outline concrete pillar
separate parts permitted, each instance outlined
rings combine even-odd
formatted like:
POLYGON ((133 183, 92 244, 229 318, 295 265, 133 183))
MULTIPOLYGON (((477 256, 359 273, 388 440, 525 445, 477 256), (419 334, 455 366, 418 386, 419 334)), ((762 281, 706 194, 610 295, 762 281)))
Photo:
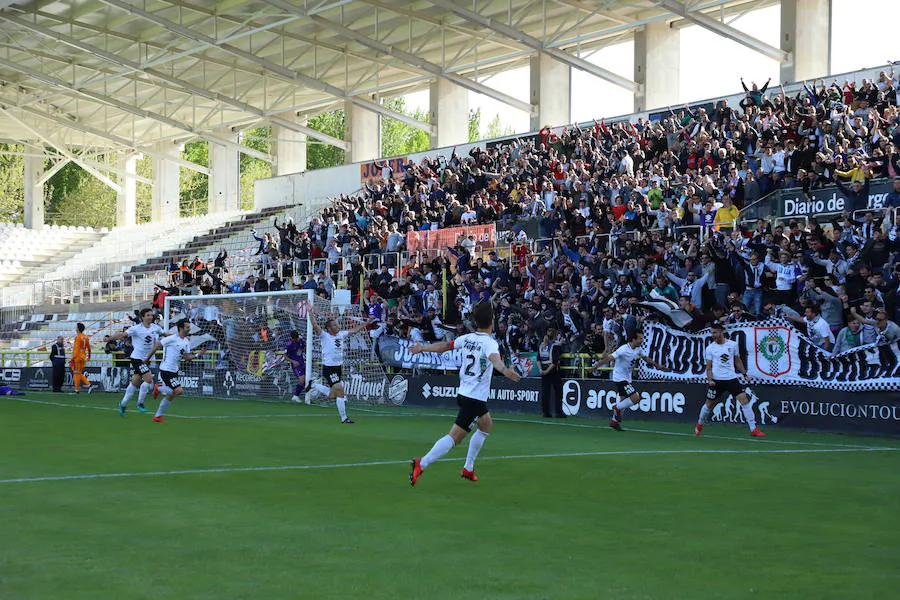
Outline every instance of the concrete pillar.
MULTIPOLYGON (((278 176, 306 171, 307 165, 307 143, 308 139, 306 135, 278 126, 273 126, 273 135, 275 139, 274 148, 275 162, 273 166, 273 175, 278 176)), ((299 117, 292 120, 299 125, 306 126, 308 122, 306 117, 299 117)))
MULTIPOLYGON (((25 156, 24 161, 24 197, 24 227, 32 229, 41 229, 45 222, 44 198, 43 185, 40 181, 44 174, 44 157, 25 156)), ((25 151, 30 154, 43 154, 43 146, 25 146, 25 151)))
POLYGON ((181 148, 171 143, 164 142, 156 144, 153 162, 154 180, 151 217, 153 221, 170 221, 180 217, 180 188, 179 184, 180 166, 171 160, 167 160, 166 157, 179 158, 181 148))
POLYGON ((570 67, 542 53, 539 53, 531 58, 530 67, 530 102, 538 106, 538 113, 531 116, 531 130, 536 131, 547 125, 553 127, 570 124, 571 116, 571 72, 570 67))
POLYGON ((355 105, 349 102, 345 102, 345 140, 351 143, 350 150, 345 152, 345 164, 369 161, 381 156, 380 137, 380 115, 355 105))
POLYGON ((672 105, 678 103, 680 91, 680 30, 670 27, 666 20, 646 25, 634 34, 634 80, 642 86, 634 95, 634 109, 636 113, 672 105))
POLYGON ((432 148, 436 148, 459 145, 468 142, 468 90, 444 78, 439 77, 430 87, 430 123, 436 126, 436 133, 431 135, 430 143, 432 148))
POLYGON ((136 225, 136 186, 137 182, 134 177, 137 171, 136 166, 137 162, 140 158, 139 154, 131 153, 125 153, 119 157, 118 166, 120 172, 124 173, 124 177, 121 178, 120 183, 122 190, 117 196, 116 207, 116 227, 136 225))
POLYGON ((792 53, 791 61, 781 64, 780 77, 782 82, 802 81, 826 76, 830 73, 831 59, 831 35, 832 5, 831 0, 781 0, 781 31, 780 46, 782 50, 792 53))
MULTIPOLYGON (((239 151, 232 147, 228 147, 209 141, 209 149, 208 213, 213 213, 240 210, 240 158, 239 151)), ((238 134, 229 131, 217 132, 216 136, 238 144, 239 140, 238 134)))

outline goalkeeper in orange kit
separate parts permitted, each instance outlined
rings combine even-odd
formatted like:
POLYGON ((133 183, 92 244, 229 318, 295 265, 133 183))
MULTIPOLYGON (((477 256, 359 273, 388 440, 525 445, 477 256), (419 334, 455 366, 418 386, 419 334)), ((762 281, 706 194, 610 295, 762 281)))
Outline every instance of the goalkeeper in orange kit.
POLYGON ((84 333, 85 325, 79 322, 76 326, 76 334, 70 367, 73 373, 73 378, 75 393, 79 394, 82 383, 87 387, 87 393, 92 393, 93 387, 84 374, 84 370, 86 362, 91 359, 91 353, 90 338, 84 333))

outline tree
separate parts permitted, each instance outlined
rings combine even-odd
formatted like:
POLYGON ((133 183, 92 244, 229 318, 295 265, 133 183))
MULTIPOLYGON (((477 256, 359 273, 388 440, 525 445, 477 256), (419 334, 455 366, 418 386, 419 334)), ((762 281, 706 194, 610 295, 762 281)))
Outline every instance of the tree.
MULTIPOLYGON (((208 210, 208 193, 209 177, 192 169, 182 168, 180 172, 180 196, 179 200, 180 216, 190 216, 206 214, 208 210)), ((197 140, 186 143, 181 157, 185 160, 205 167, 209 167, 209 143, 203 140, 197 140)))
MULTIPOLYGON (((152 196, 153 190, 151 185, 138 182, 136 186, 136 220, 138 224, 150 222, 152 215, 152 196)), ((136 175, 152 180, 153 178, 153 161, 150 156, 144 155, 142 159, 138 160, 136 164, 136 175)))
POLYGON ((468 142, 474 142, 482 139, 480 132, 481 110, 480 109, 469 109, 468 130, 468 142))
POLYGON ((513 135, 515 132, 511 126, 502 124, 499 113, 498 112, 488 125, 484 138, 487 139, 493 139, 513 135))
MULTIPOLYGON (((240 154, 240 208, 244 210, 252 210, 254 203, 254 184, 257 179, 272 177, 272 165, 264 160, 244 154, 240 154)), ((260 152, 271 154, 272 139, 273 131, 271 127, 261 127, 246 130, 241 137, 241 144, 260 152)))
MULTIPOLYGON (((85 180, 92 176, 80 166, 73 162, 69 162, 64 166, 47 181, 45 191, 47 198, 45 209, 48 220, 52 222, 53 217, 64 212, 64 206, 67 198, 71 199, 76 197, 85 180)), ((49 160, 44 163, 47 170, 55 164, 49 160)))
MULTIPOLYGON (((0 221, 19 222, 23 221, 24 205, 24 161, 21 155, 0 154, 0 221)), ((0 144, 0 151, 9 152, 24 152, 24 146, 17 144, 0 144)))
MULTIPOLYGON (((317 143, 310 138, 307 153, 307 169, 312 170, 344 164, 344 150, 324 143, 317 143)), ((335 110, 312 116, 308 121, 308 127, 341 140, 345 139, 345 115, 343 110, 335 110)))
MULTIPOLYGON (((428 132, 399 120, 382 116, 381 121, 381 152, 384 157, 399 156, 427 150, 430 146, 430 136, 428 132)), ((383 105, 392 110, 409 116, 421 122, 428 122, 430 115, 418 109, 411 112, 406 108, 406 100, 402 97, 384 100, 383 105)))

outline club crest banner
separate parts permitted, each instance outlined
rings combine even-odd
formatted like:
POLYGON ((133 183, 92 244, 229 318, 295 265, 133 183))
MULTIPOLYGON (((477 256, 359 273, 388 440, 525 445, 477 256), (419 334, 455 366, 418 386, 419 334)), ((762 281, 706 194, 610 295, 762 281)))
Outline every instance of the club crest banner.
MULTIPOLYGON (((780 385, 801 385, 817 388, 848 391, 900 391, 900 342, 878 345, 872 344, 852 349, 839 355, 833 355, 817 347, 806 337, 780 317, 763 321, 726 326, 726 336, 738 344, 741 359, 747 370, 749 383, 780 385)), ((708 329, 698 333, 689 333, 657 323, 645 323, 642 353, 671 371, 662 371, 642 363, 640 369, 640 378, 659 380, 674 380, 698 383, 706 381, 704 352, 712 337, 708 329)))

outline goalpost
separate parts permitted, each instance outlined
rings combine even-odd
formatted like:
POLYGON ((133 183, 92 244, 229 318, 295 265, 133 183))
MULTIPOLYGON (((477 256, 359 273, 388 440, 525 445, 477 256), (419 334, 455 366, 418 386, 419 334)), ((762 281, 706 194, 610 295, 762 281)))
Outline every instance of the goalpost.
MULTIPOLYGON (((248 399, 268 401, 288 401, 294 394, 295 380, 291 363, 284 354, 292 330, 297 330, 304 343, 305 370, 307 381, 321 376, 321 341, 314 332, 308 309, 311 300, 321 327, 327 318, 336 318, 340 329, 348 329, 362 320, 360 306, 350 304, 339 304, 316 296, 311 289, 290 291, 208 295, 170 296, 165 298, 164 328, 168 330, 180 317, 191 320, 191 347, 206 345, 208 359, 184 363, 182 381, 188 393, 227 399, 248 399)), ((365 329, 348 339, 344 351, 344 385, 348 401, 369 404, 384 404, 387 390, 385 371, 373 348, 373 341, 365 329)))

